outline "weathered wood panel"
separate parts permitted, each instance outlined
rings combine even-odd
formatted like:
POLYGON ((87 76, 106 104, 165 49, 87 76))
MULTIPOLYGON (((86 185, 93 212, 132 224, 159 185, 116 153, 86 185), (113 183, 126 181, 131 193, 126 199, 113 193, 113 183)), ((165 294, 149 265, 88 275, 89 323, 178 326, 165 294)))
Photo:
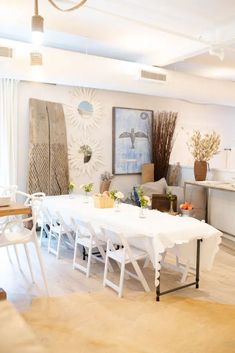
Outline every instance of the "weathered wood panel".
POLYGON ((35 99, 30 99, 29 105, 30 105, 29 150, 29 163, 28 186, 29 193, 39 192, 40 191, 44 192, 48 195, 58 195, 68 193, 69 176, 68 165, 67 140, 66 127, 62 104, 43 101, 35 99))

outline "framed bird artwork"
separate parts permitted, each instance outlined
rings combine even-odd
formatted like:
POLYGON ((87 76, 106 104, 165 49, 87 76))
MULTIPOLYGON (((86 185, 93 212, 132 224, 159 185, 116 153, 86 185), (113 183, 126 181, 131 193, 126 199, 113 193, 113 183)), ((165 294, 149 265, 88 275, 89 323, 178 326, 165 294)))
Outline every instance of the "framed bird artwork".
POLYGON ((152 134, 153 112, 152 110, 136 109, 129 108, 113 107, 113 174, 117 175, 134 174, 140 174, 142 165, 146 163, 152 163, 152 134))

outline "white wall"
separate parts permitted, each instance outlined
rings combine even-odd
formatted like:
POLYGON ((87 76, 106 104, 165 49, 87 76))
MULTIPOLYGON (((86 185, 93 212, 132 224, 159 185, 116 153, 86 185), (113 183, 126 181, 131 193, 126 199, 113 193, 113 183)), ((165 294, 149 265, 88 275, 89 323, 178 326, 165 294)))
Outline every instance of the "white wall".
MULTIPOLYGON (((96 95, 98 99, 103 107, 103 113, 102 122, 99 128, 89 134, 94 137, 100 139, 102 143, 103 153, 103 166, 93 175, 92 180, 95 184, 96 189, 98 191, 100 175, 105 170, 111 171, 112 167, 112 106, 158 110, 170 110, 179 112, 179 116, 176 134, 176 139, 171 159, 171 163, 179 162, 183 165, 193 165, 193 160, 187 149, 186 142, 190 133, 195 129, 199 129, 203 132, 209 132, 214 130, 221 134, 222 142, 222 147, 235 146, 235 139, 234 135, 235 127, 235 108, 215 105, 210 105, 194 104, 179 100, 143 95, 103 90, 96 90, 96 95)), ((71 95, 70 93, 73 88, 68 86, 44 84, 38 83, 21 82, 19 88, 19 158, 18 165, 19 185, 21 189, 25 190, 26 186, 27 170, 28 158, 27 154, 28 148, 28 138, 29 116, 28 108, 29 104, 29 98, 34 98, 71 105, 71 95)), ((139 176, 119 176, 114 179, 112 186, 121 190, 127 194, 131 191, 133 184, 137 184, 141 181, 139 176)), ((222 152, 211 161, 211 167, 221 168, 225 168, 225 157, 222 152)), ((78 177, 72 171, 71 178, 78 184, 90 181, 90 178, 86 175, 78 177)), ((235 169, 235 161, 231 161, 230 167, 235 169)), ((68 136, 70 136, 71 128, 68 124, 68 136)))

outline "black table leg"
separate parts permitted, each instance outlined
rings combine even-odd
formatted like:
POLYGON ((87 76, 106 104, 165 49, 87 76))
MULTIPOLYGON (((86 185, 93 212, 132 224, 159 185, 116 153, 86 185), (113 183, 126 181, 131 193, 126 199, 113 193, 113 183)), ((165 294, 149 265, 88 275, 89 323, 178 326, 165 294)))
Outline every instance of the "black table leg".
POLYGON ((195 281, 178 287, 174 288, 161 292, 160 289, 160 269, 159 272, 159 277, 158 279, 159 283, 157 287, 156 288, 156 301, 160 302, 160 296, 177 291, 178 290, 182 289, 195 285, 197 289, 198 288, 199 288, 200 269, 200 247, 202 240, 203 239, 198 239, 197 242, 196 262, 196 272, 195 281))
POLYGON ((196 262, 196 288, 199 288, 200 271, 200 244, 202 241, 202 239, 198 239, 197 242, 197 247, 196 262))
POLYGON ((87 259, 86 258, 86 253, 84 245, 83 247, 83 260, 87 259))
POLYGON ((158 285, 156 289, 156 301, 158 301, 159 303, 160 299, 160 271, 159 269, 159 274, 158 281, 159 281, 158 285))

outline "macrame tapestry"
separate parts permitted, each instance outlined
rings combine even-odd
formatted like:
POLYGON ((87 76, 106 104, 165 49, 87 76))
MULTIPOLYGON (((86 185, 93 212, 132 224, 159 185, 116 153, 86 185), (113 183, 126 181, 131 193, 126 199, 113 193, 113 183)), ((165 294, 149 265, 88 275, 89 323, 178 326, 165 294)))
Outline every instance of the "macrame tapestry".
POLYGON ((69 179, 68 158, 67 147, 66 124, 62 105, 58 103, 54 103, 35 99, 30 99, 29 104, 30 117, 29 134, 29 163, 28 186, 28 193, 43 192, 47 195, 54 195, 67 194, 68 192, 69 179))

